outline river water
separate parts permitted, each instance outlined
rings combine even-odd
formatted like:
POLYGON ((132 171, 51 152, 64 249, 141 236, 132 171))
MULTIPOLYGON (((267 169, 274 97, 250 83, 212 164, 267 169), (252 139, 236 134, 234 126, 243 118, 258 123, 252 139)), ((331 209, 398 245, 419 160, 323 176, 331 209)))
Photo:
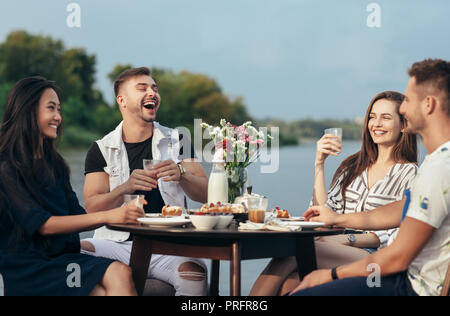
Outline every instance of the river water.
MULTIPOLYGON (((269 200, 269 208, 279 207, 287 210, 294 216, 301 216, 308 207, 311 198, 314 172, 314 162, 316 147, 316 143, 308 143, 297 146, 281 148, 279 152, 279 169, 273 173, 260 173, 261 163, 256 162, 248 167, 248 175, 253 188, 253 192, 267 196, 269 200)), ((84 172, 84 161, 87 150, 64 150, 62 154, 69 164, 71 169, 71 183, 82 205, 84 205, 83 196, 84 172)), ((241 289, 242 295, 248 295, 253 283, 270 259, 243 261, 241 269, 242 281, 241 289)), ((337 157, 329 157, 325 165, 326 183, 329 184, 334 172, 342 160, 349 155, 358 151, 360 147, 360 142, 344 140, 342 153, 337 157)), ((220 283, 220 295, 229 295, 229 262, 221 262, 220 283)), ((426 152, 424 146, 419 145, 419 164, 423 161, 426 152)), ((188 200, 189 208, 198 208, 200 204, 188 200)), ((93 232, 81 233, 82 238, 91 237, 93 232)), ((207 164, 203 164, 205 170, 209 176, 211 167, 207 164)))

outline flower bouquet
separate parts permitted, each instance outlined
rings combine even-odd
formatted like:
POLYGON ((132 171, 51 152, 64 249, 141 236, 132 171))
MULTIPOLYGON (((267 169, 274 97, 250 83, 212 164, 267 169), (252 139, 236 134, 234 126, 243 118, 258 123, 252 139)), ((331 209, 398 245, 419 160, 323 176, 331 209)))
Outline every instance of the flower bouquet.
POLYGON ((228 202, 232 204, 237 196, 241 196, 244 192, 248 176, 245 168, 258 159, 259 155, 259 148, 265 144, 265 136, 263 132, 258 130, 252 126, 252 122, 249 121, 240 126, 233 125, 222 118, 219 127, 212 126, 205 123, 201 124, 202 128, 206 129, 213 140, 215 144, 215 150, 214 160, 224 160, 228 179, 228 202))

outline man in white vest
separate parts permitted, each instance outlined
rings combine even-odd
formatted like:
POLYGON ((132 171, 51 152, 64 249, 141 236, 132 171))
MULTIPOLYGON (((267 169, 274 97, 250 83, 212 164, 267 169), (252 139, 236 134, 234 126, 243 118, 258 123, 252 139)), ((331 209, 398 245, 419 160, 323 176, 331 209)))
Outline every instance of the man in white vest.
MULTIPOLYGON (((192 146, 180 146, 187 143, 185 138, 183 142, 177 130, 165 127, 156 122, 156 115, 161 103, 158 87, 151 76, 151 72, 147 67, 125 70, 114 82, 114 91, 123 119, 117 128, 102 139, 93 143, 87 154, 85 166, 86 179, 84 189, 85 207, 87 212, 91 213, 120 206, 124 201, 124 194, 144 194, 147 202, 144 209, 146 213, 160 213, 163 205, 184 206, 185 194, 195 201, 205 203, 207 199, 207 189, 208 179, 201 165, 193 159, 194 155, 192 146), (143 159, 162 160, 152 171, 143 170, 143 159)), ((160 280, 173 285, 177 295, 194 296, 207 294, 207 269, 203 260, 172 256, 152 255, 148 277, 160 280)), ((82 240, 82 251, 92 255, 110 258, 128 264, 131 252, 132 238, 129 233, 118 232, 102 227, 96 231, 93 239, 82 240)))

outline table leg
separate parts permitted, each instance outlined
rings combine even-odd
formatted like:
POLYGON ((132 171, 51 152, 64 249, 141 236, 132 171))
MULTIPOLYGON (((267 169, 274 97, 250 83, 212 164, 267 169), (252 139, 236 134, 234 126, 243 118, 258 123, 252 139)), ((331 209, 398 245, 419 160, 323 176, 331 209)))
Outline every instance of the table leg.
POLYGON ((210 296, 219 296, 219 285, 220 265, 220 261, 218 260, 212 260, 211 268, 211 272, 210 291, 210 296))
POLYGON ((232 248, 232 258, 230 266, 230 274, 231 296, 240 296, 241 294, 241 246, 239 241, 237 241, 233 243, 232 248))
POLYGON ((314 237, 302 237, 297 239, 296 244, 296 258, 300 279, 302 279, 308 274, 313 271, 317 269, 316 255, 314 237))
POLYGON ((133 278, 136 289, 139 296, 142 296, 144 291, 145 285, 147 279, 149 266, 152 254, 152 244, 151 240, 141 237, 134 235, 130 261, 130 267, 132 268, 133 278))

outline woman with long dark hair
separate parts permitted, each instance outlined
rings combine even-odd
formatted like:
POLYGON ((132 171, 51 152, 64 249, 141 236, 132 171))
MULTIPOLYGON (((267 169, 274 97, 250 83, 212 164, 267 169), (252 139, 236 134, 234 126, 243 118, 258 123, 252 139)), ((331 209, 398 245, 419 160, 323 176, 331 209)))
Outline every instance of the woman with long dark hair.
MULTIPOLYGON (((341 145, 336 136, 325 134, 317 143, 317 148, 315 164, 315 173, 312 205, 324 205, 338 213, 352 213, 369 211, 380 206, 402 199, 404 190, 409 187, 409 183, 415 176, 417 169, 417 144, 416 135, 403 133, 405 122, 398 110, 405 97, 400 93, 391 91, 386 91, 376 95, 370 103, 365 116, 361 150, 345 159, 335 172, 330 188, 327 193, 325 182, 324 165, 326 158, 330 155, 337 156, 341 150, 341 145)), ((385 231, 376 231, 359 234, 341 235, 316 239, 317 265, 322 268, 330 268, 358 260, 387 245, 395 236, 397 229, 385 231)), ((299 280, 295 258, 273 259, 260 276, 253 287, 251 295, 272 295, 288 293, 298 285, 299 280)))
POLYGON ((61 135, 62 125, 61 107, 58 95, 59 88, 52 82, 40 77, 20 79, 9 93, 0 129, 0 272, 3 278, 5 295, 136 295, 129 267, 121 263, 106 259, 80 254, 80 242, 78 232, 85 231, 110 223, 132 223, 144 213, 141 209, 130 204, 119 208, 94 214, 86 214, 71 187, 68 166, 54 148, 54 141, 61 135))

